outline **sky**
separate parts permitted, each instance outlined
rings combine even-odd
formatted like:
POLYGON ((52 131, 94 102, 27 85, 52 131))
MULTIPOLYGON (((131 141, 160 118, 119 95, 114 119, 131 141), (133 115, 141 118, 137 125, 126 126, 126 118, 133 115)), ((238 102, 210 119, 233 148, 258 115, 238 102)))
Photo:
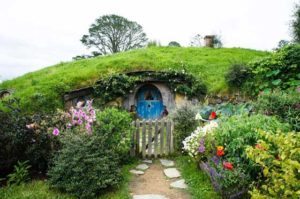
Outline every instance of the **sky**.
POLYGON ((276 47, 280 40, 291 40, 290 25, 295 4, 300 0, 150 0, 25 0, 0 0, 0 81, 14 78, 23 74, 62 62, 71 61, 72 57, 91 52, 80 41, 82 35, 87 34, 88 29, 95 19, 106 14, 116 14, 138 23, 142 26, 149 39, 159 41, 162 45, 166 45, 171 41, 177 41, 183 46, 188 46, 192 37, 197 34, 203 35, 216 34, 221 35, 224 47, 238 47, 262 50, 271 50, 276 47))

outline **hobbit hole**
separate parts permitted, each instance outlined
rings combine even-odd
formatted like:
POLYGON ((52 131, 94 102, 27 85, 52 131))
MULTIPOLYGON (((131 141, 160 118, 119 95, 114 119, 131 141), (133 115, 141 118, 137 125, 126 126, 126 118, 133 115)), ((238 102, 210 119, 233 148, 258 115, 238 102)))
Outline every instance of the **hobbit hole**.
POLYGON ((64 98, 66 110, 72 107, 76 107, 84 105, 87 100, 94 99, 95 103, 101 106, 114 106, 123 108, 132 113, 136 118, 148 120, 151 119, 159 119, 167 115, 175 109, 188 103, 198 103, 199 99, 206 91, 205 85, 200 81, 195 79, 192 75, 188 74, 184 71, 135 71, 127 73, 115 75, 108 77, 96 82, 95 86, 80 89, 65 93, 64 98), (195 93, 191 92, 193 91, 198 91, 195 93), (192 87, 195 85, 199 87, 192 87))

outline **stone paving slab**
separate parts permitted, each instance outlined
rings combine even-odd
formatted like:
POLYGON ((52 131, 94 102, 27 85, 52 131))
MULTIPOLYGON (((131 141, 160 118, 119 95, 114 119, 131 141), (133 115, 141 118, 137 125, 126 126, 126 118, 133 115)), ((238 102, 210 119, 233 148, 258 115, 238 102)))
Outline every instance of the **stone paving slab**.
POLYGON ((146 159, 142 161, 143 163, 152 164, 154 162, 151 160, 146 159))
POLYGON ((161 164, 165 167, 172 167, 176 164, 173 163, 175 162, 170 160, 164 159, 160 159, 161 164))
POLYGON ((130 170, 130 173, 137 175, 142 175, 145 173, 143 171, 132 169, 134 170, 130 170))
POLYGON ((144 164, 140 164, 135 168, 138 170, 143 170, 144 171, 148 169, 150 167, 148 165, 144 164))
POLYGON ((169 169, 164 169, 164 174, 169 178, 177 178, 181 176, 180 172, 175 168, 167 168, 169 169))
POLYGON ((180 179, 182 180, 178 180, 170 184, 170 187, 175 188, 183 189, 187 189, 187 184, 186 184, 184 179, 180 179))
POLYGON ((152 194, 149 194, 145 195, 135 195, 134 194, 133 199, 168 199, 168 198, 162 195, 152 194))

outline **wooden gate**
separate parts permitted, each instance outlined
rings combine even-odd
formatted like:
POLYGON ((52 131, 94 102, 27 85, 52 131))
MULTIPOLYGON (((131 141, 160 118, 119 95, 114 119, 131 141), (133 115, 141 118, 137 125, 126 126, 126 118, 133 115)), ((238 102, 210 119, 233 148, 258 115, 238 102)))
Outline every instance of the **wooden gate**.
POLYGON ((173 135, 173 122, 169 120, 160 120, 137 120, 132 123, 134 130, 131 140, 132 145, 131 146, 131 156, 142 156, 144 159, 147 155, 148 158, 161 156, 165 155, 169 155, 169 154, 174 152, 173 135))

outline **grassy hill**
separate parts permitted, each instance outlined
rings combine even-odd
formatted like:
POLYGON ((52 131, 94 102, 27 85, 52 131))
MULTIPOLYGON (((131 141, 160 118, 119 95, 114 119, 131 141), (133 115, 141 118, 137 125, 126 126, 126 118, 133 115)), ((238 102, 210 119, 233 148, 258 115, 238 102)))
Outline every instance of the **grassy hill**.
POLYGON ((83 87, 92 85, 98 80, 107 75, 135 70, 161 70, 170 68, 177 69, 183 69, 183 65, 187 71, 192 73, 197 77, 202 78, 208 87, 209 93, 224 93, 228 90, 224 80, 224 75, 231 63, 240 62, 247 62, 269 54, 266 52, 237 48, 223 48, 219 49, 199 48, 163 47, 152 47, 150 48, 142 49, 95 58, 70 62, 63 62, 53 66, 48 67, 38 71, 29 73, 15 79, 3 82, 0 86, 0 89, 13 89, 15 97, 21 98, 21 105, 29 111, 35 111, 44 110, 48 111, 63 107, 62 97, 64 92, 83 87))

